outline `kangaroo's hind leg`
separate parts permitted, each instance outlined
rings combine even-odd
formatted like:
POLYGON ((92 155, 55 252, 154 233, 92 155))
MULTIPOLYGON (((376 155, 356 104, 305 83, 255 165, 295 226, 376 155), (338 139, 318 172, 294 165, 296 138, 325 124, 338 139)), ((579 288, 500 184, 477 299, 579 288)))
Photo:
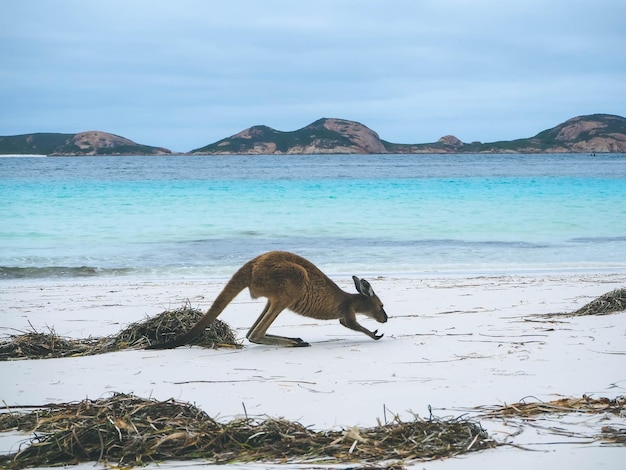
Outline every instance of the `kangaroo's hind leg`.
POLYGON ((263 311, 248 332, 246 336, 252 343, 272 345, 296 347, 305 347, 310 345, 299 338, 293 338, 266 334, 268 329, 285 307, 279 306, 269 299, 263 311))

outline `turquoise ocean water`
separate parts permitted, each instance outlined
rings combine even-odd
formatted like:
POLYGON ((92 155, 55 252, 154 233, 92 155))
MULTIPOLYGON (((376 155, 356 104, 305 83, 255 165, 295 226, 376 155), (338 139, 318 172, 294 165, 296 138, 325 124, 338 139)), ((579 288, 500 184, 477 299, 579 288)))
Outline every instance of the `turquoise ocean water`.
POLYGON ((36 158, 0 158, 0 279, 81 276, 139 276, 184 277, 226 276, 249 258, 268 250, 291 250, 309 258, 329 272, 379 275, 395 273, 501 273, 527 271, 569 271, 573 270, 626 272, 626 154, 614 155, 434 155, 265 156, 36 158))

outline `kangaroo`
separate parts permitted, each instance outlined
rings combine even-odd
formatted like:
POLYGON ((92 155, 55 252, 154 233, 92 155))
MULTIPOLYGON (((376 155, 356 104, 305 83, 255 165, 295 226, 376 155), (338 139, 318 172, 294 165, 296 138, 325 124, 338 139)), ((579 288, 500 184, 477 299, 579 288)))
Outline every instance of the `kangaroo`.
POLYGON ((386 322, 388 318, 382 303, 368 282, 355 276, 353 278, 358 294, 350 294, 344 291, 311 262, 295 254, 281 251, 273 251, 261 255, 245 263, 232 277, 217 297, 207 313, 186 333, 171 341, 149 345, 147 349, 168 349, 183 345, 200 334, 205 328, 211 324, 237 295, 247 287, 252 298, 267 297, 267 303, 261 314, 249 330, 246 336, 251 343, 295 347, 311 346, 301 339, 266 334, 268 329, 282 311, 287 309, 307 317, 323 320, 339 319, 340 323, 347 328, 364 333, 374 340, 382 339, 383 334, 378 335, 378 330, 371 332, 356 321, 356 314, 361 313, 382 323, 386 322))

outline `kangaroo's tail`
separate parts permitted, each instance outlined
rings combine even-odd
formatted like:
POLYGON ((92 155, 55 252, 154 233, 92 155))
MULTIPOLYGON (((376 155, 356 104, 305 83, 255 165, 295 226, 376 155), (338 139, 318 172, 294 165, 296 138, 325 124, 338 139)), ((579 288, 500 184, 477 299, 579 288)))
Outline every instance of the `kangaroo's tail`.
POLYGON ((252 262, 248 262, 241 267, 232 277, 217 297, 208 311, 188 332, 177 338, 163 343, 150 344, 146 349, 171 349, 185 344, 202 333, 206 327, 210 325, 220 314, 233 299, 243 290, 250 285, 252 269, 252 262))

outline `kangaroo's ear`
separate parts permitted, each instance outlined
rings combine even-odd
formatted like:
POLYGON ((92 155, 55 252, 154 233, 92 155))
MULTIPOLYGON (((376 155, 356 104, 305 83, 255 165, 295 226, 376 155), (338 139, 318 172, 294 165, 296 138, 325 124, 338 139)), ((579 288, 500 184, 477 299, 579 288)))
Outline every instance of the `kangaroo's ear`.
POLYGON ((360 279, 356 276, 352 276, 355 284, 355 286, 358 292, 367 297, 372 297, 374 296, 374 292, 369 282, 363 279, 360 279))

